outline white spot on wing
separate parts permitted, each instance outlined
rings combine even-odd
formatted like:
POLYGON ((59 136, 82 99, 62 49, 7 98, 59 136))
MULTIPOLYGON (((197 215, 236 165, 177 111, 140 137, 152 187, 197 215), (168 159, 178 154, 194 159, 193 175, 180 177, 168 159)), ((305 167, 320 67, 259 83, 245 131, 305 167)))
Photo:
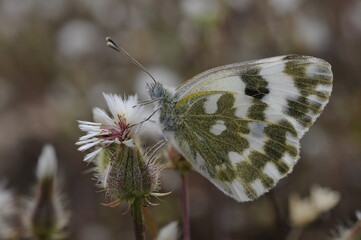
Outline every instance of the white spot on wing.
POLYGON ((248 125, 251 130, 251 134, 255 137, 262 137, 264 134, 264 130, 265 124, 263 122, 257 121, 253 121, 255 122, 250 122, 248 125))
POLYGON ((251 186, 252 186, 252 187, 256 192, 258 197, 259 196, 263 194, 263 193, 267 191, 267 189, 265 189, 261 181, 261 180, 258 179, 254 181, 251 186))
POLYGON ((234 195, 236 195, 236 197, 242 201, 248 201, 252 200, 245 194, 245 192, 244 188, 240 182, 236 180, 236 181, 231 184, 230 187, 234 195))
POLYGON ((248 110, 251 105, 252 105, 251 101, 251 97, 248 96, 243 93, 241 94, 235 94, 235 101, 234 106, 236 109, 235 115, 238 117, 243 118, 245 118, 247 115, 248 110))
POLYGON ((251 149, 249 148, 247 148, 247 150, 246 148, 242 154, 246 159, 250 154, 251 153, 251 149))
POLYGON ((330 93, 332 90, 332 85, 328 85, 318 84, 315 89, 315 91, 324 92, 330 93))
POLYGON ((298 148, 299 144, 299 139, 293 135, 289 132, 287 132, 286 135, 286 145, 290 145, 295 147, 298 148))
POLYGON ((295 166, 296 161, 297 160, 288 153, 286 153, 282 159, 285 164, 287 164, 287 166, 292 167, 294 164, 295 166))
MULTIPOLYGON (((315 63, 313 64, 311 64, 307 66, 306 70, 306 74, 310 77, 318 77, 324 75, 322 76, 327 76, 332 77, 331 71, 330 73, 328 73, 320 72, 320 68, 319 64, 315 63)), ((325 69, 327 67, 323 66, 325 67, 321 67, 321 69, 325 69)), ((319 63, 322 64, 322 62, 319 63)))
POLYGON ((208 114, 212 114, 216 112, 218 108, 217 105, 217 103, 219 99, 222 95, 223 94, 215 94, 207 97, 207 99, 204 104, 204 108, 206 113, 208 114))
POLYGON ((210 132, 214 134, 215 135, 219 135, 228 128, 225 126, 225 122, 222 120, 218 120, 215 122, 217 123, 212 126, 211 127, 210 132))
POLYGON ((267 163, 264 168, 263 171, 263 172, 274 180, 277 181, 281 178, 281 176, 277 168, 276 169, 276 165, 272 162, 267 162, 267 163))
MULTIPOLYGON (((230 91, 235 92, 244 93, 245 85, 243 81, 242 82, 239 76, 230 76, 228 77, 223 77, 221 81, 216 81, 208 83, 206 88, 211 88, 218 91, 230 91)), ((206 84, 207 81, 204 81, 206 82, 202 84, 206 84)))
POLYGON ((318 103, 324 104, 324 101, 317 96, 315 95, 309 95, 308 98, 309 99, 311 104, 318 103))
POLYGON ((234 165, 243 161, 245 161, 244 157, 238 153, 236 152, 229 152, 228 155, 229 158, 232 163, 232 165, 234 165))

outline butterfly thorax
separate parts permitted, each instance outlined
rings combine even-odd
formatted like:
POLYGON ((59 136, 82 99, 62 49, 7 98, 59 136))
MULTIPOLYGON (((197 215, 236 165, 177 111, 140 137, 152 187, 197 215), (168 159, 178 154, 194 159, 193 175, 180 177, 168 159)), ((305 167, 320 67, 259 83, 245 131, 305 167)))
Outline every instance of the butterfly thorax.
POLYGON ((173 131, 175 130, 176 122, 175 113, 174 111, 176 103, 177 102, 174 97, 174 94, 168 90, 163 87, 163 85, 158 82, 156 82, 148 85, 149 90, 149 94, 151 98, 151 100, 156 100, 157 104, 157 109, 160 113, 159 118, 159 120, 163 127, 163 132, 173 131))

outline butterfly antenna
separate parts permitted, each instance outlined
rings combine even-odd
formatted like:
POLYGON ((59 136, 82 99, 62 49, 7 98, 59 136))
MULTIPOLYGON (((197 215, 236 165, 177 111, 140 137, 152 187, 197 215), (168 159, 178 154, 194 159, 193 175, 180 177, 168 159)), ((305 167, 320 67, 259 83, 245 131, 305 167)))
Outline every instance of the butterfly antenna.
POLYGON ((131 62, 137 66, 143 71, 156 83, 156 81, 155 79, 143 65, 142 65, 134 58, 124 49, 116 44, 110 37, 106 37, 106 45, 111 48, 119 52, 124 54, 131 62))

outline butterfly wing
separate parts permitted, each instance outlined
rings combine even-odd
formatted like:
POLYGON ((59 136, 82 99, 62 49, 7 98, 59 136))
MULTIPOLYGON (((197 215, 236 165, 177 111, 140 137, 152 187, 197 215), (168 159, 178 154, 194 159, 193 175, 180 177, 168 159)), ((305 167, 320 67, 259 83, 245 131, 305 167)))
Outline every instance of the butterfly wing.
POLYGON ((176 91, 175 95, 178 101, 194 93, 201 93, 205 91, 231 91, 239 94, 237 101, 242 101, 243 104, 253 105, 253 102, 262 102, 273 108, 266 108, 264 114, 269 119, 277 118, 278 116, 273 116, 275 112, 286 116, 295 127, 301 138, 320 114, 325 106, 328 102, 332 89, 332 84, 333 78, 330 64, 323 60, 315 57, 295 55, 287 55, 227 65, 208 70, 190 79, 178 89, 176 91))
POLYGON ((207 71, 199 75, 177 91, 176 96, 180 98, 175 107, 176 118, 180 120, 176 126, 174 138, 176 147, 191 163, 193 167, 228 195, 239 201, 247 201, 255 199, 271 188, 283 177, 291 171, 299 156, 299 140, 312 124, 322 111, 329 98, 332 86, 332 75, 329 64, 322 60, 310 57, 288 56, 256 61, 243 64, 230 65, 207 71))

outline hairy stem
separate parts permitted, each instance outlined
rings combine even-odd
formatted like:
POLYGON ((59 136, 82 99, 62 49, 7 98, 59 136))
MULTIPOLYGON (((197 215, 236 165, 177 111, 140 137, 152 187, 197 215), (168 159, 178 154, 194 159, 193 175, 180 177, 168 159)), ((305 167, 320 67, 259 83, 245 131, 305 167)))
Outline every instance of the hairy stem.
POLYGON ((131 207, 131 212, 133 219, 133 226, 136 240, 145 240, 144 226, 143 219, 142 203, 142 199, 138 198, 136 198, 132 204, 131 207))
POLYGON ((190 240, 190 227, 189 208, 189 192, 188 177, 187 172, 184 172, 180 175, 182 175, 182 207, 183 227, 183 235, 184 235, 183 239, 186 240, 190 240))

